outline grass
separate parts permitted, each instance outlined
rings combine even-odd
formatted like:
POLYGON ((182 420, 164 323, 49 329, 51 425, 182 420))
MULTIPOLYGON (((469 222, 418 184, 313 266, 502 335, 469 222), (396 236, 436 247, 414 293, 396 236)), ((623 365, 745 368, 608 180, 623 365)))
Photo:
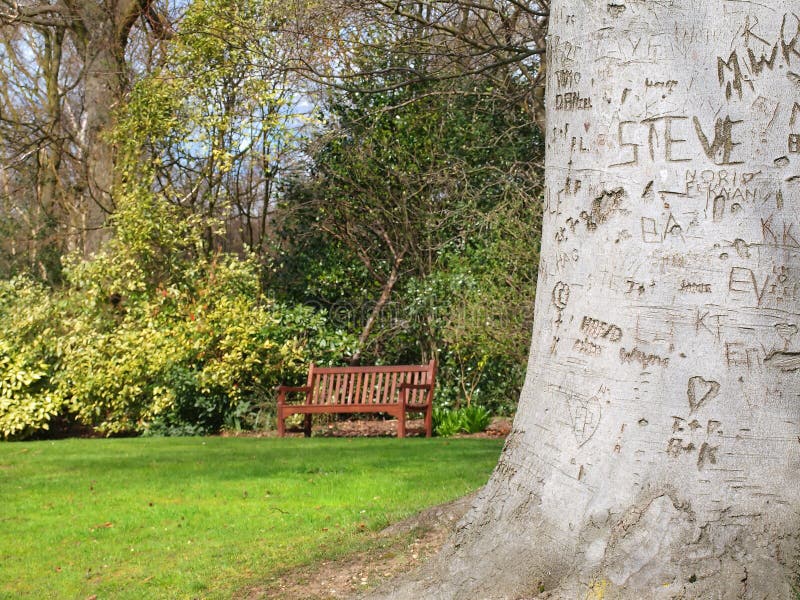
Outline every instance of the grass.
POLYGON ((228 598, 246 587, 266 582, 283 570, 367 548, 374 542, 371 532, 426 507, 460 496, 484 484, 499 455, 501 441, 480 439, 352 439, 152 438, 148 439, 81 440, 0 444, 0 598, 196 598, 228 598))

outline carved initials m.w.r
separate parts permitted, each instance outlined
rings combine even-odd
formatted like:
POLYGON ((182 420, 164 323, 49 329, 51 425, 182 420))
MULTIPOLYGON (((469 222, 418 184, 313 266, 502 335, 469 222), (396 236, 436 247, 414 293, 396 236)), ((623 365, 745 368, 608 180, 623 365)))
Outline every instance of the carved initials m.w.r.
POLYGON ((742 75, 742 71, 740 66, 737 52, 734 49, 726 62, 722 57, 717 57, 718 76, 719 84, 725 87, 725 91, 726 99, 730 100, 732 94, 732 90, 735 90, 740 98, 742 97, 742 81, 745 81, 742 75), (731 75, 731 81, 726 81, 726 69, 731 75))

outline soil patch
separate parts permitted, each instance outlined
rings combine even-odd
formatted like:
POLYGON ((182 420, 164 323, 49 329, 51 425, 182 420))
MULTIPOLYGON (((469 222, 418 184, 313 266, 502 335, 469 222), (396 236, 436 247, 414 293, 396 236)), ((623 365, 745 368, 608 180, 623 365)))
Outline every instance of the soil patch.
MULTIPOLYGON (((331 420, 326 423, 315 423, 312 429, 312 435, 322 437, 397 437, 397 421, 393 419, 388 420, 378 419, 349 419, 347 420, 331 420)), ((507 436, 511 429, 511 419, 507 417, 494 417, 486 431, 473 434, 461 434, 453 437, 501 438, 507 436)), ((225 431, 220 435, 228 437, 277 437, 277 431, 245 431, 239 432, 225 431)), ((425 435, 424 420, 420 419, 407 420, 407 436, 420 437, 425 435)), ((303 437, 302 429, 287 430, 287 437, 303 437)))

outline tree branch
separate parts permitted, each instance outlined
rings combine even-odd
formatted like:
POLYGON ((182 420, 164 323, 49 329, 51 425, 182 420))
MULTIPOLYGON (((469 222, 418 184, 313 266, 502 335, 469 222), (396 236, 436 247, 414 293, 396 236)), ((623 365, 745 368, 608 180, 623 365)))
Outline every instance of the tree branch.
POLYGON ((0 0, 0 6, 6 9, 0 11, 0 25, 22 24, 49 27, 55 26, 68 27, 70 21, 68 8, 62 4, 47 4, 21 5, 14 0, 0 0))

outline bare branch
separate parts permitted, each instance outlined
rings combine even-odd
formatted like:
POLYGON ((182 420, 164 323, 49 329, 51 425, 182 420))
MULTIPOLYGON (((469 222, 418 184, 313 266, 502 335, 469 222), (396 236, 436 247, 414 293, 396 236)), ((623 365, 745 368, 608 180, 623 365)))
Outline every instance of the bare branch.
POLYGON ((69 25, 70 17, 68 8, 62 4, 45 4, 21 5, 14 0, 0 0, 0 7, 6 7, 0 13, 0 25, 24 24, 48 27, 53 26, 65 27, 69 25))

